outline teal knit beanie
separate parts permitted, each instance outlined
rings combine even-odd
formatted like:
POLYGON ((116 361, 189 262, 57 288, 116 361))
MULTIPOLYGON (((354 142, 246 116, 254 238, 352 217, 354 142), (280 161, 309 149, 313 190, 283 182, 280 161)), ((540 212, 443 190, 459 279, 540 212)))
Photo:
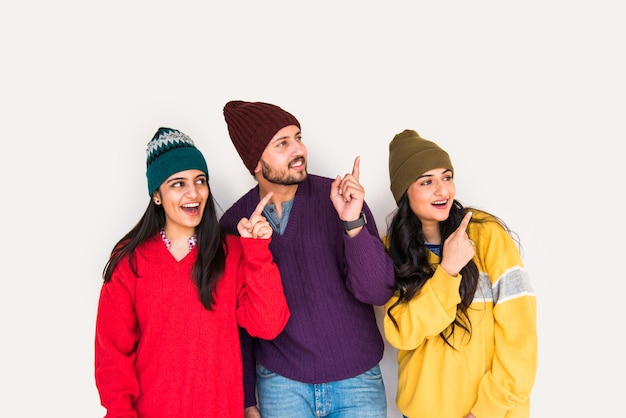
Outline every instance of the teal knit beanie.
POLYGON ((151 196, 169 176, 178 172, 191 169, 197 169, 203 171, 207 176, 207 181, 209 176, 207 165, 202 153, 196 148, 193 141, 185 134, 177 130, 164 127, 160 127, 147 145, 147 160, 146 165, 147 169, 146 174, 147 178, 149 195, 151 196))

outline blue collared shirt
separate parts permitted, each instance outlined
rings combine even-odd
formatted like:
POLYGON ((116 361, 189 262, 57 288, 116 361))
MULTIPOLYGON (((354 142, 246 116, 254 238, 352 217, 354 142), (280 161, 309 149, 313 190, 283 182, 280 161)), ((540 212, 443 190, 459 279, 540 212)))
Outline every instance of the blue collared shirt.
POLYGON ((282 203, 282 218, 279 218, 274 204, 268 203, 265 207, 263 211, 264 215, 267 219, 274 231, 282 235, 286 228, 292 206, 293 206, 293 198, 290 201, 282 203))

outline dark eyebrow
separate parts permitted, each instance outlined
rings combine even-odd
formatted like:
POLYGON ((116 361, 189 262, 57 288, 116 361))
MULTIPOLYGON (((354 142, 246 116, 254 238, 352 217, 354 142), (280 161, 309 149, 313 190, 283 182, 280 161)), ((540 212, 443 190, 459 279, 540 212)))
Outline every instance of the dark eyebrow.
MULTIPOLYGON (((273 143, 281 141, 286 139, 290 137, 290 135, 286 135, 279 137, 270 142, 272 142, 273 143)), ((301 135, 301 131, 299 129, 294 135, 294 137, 297 137, 301 135)))
POLYGON ((182 177, 174 177, 176 178, 172 178, 167 181, 169 183, 177 181, 183 180, 186 178, 182 177))
MULTIPOLYGON (((182 181, 186 180, 186 177, 175 177, 170 179, 166 182, 169 183, 178 181, 182 181)), ((199 173, 194 179, 203 178, 201 177, 206 178, 206 174, 204 173, 199 173)))
MULTIPOLYGON (((430 174, 425 174, 423 175, 418 177, 416 180, 427 177, 431 177, 434 175, 430 174)), ((444 174, 452 171, 449 169, 445 169, 440 173, 443 174, 444 174)))

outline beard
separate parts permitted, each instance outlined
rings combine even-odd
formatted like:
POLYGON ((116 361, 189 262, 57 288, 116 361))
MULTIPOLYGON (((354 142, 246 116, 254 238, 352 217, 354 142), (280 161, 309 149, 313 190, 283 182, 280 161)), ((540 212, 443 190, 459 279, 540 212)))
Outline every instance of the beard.
MULTIPOLYGON (((274 169, 267 164, 262 160, 260 160, 262 172, 264 178, 271 183, 281 185, 294 185, 302 183, 306 180, 307 174, 305 165, 305 170, 296 174, 290 174, 288 169, 286 170, 280 170, 274 169)), ((293 160, 289 163, 289 167, 294 161, 301 160, 304 162, 304 158, 300 157, 293 160)))

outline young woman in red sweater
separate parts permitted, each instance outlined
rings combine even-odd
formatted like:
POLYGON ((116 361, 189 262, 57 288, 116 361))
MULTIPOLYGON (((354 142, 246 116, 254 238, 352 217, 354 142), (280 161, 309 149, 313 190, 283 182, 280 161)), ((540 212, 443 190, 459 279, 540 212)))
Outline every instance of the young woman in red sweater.
POLYGON ((242 359, 239 338, 239 325, 258 338, 273 339, 282 331, 290 315, 286 302, 280 275, 269 250, 272 229, 261 212, 271 196, 265 196, 249 218, 242 218, 237 226, 240 237, 225 234, 218 222, 215 202, 210 192, 208 170, 204 157, 188 136, 174 129, 160 128, 148 144, 147 173, 150 202, 139 222, 116 244, 104 269, 96 323, 95 354, 95 373, 96 383, 107 418, 122 417, 154 418, 159 417, 243 417, 242 359))

